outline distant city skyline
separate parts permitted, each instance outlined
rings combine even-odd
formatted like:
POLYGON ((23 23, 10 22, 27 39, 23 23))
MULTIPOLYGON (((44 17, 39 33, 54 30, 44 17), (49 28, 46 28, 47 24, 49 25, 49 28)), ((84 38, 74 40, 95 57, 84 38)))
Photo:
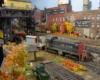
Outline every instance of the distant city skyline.
MULTIPOLYGON (((40 0, 42 1, 38 0, 31 0, 32 2, 32 9, 35 4, 37 8, 41 10, 45 9, 44 8, 44 7, 49 8, 55 7, 58 6, 58 0, 40 0)), ((75 11, 82 11, 83 9, 83 0, 71 0, 72 10, 75 11)), ((99 8, 100 4, 99 6, 100 0, 90 0, 92 3, 91 10, 99 9, 99 8)))

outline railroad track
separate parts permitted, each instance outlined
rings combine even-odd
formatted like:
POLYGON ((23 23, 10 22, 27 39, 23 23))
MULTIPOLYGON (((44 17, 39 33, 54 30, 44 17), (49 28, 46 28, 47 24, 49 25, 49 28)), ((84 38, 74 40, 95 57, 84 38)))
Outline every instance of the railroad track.
POLYGON ((86 66, 89 70, 90 69, 100 75, 100 64, 99 64, 95 62, 88 62, 76 61, 76 63, 86 66))
MULTIPOLYGON (((54 36, 56 36, 60 39, 64 39, 64 40, 68 39, 69 41, 72 40, 78 40, 83 43, 84 43, 84 49, 86 49, 90 52, 98 54, 100 54, 100 47, 96 47, 99 46, 100 46, 100 41, 98 40, 85 39, 85 38, 74 37, 62 36, 64 35, 60 36, 54 34, 54 36), (96 46, 93 46, 94 45, 96 46)), ((44 35, 42 36, 46 36, 48 35, 44 35)))
POLYGON ((60 36, 53 34, 56 36, 63 38, 64 37, 65 38, 66 37, 66 39, 77 40, 81 41, 82 42, 94 45, 100 46, 100 41, 98 40, 87 39, 78 37, 70 37, 61 35, 62 36, 58 35, 60 36))
MULTIPOLYGON (((76 61, 70 58, 64 56, 58 55, 58 57, 62 57, 62 58, 71 60, 79 64, 84 66, 89 69, 97 73, 98 74, 100 74, 100 63, 94 62, 92 61, 88 62, 76 61)), ((44 50, 40 50, 45 52, 47 51, 44 50)), ((56 54, 52 54, 55 56, 56 56, 56 54)), ((51 54, 53 53, 47 52, 51 54)))
POLYGON ((73 73, 67 69, 66 69, 58 64, 53 62, 51 63, 45 64, 45 67, 46 69, 50 74, 51 75, 56 79, 59 80, 84 80, 84 79, 74 73, 73 73))
POLYGON ((89 45, 86 45, 85 43, 84 47, 84 51, 86 49, 90 52, 98 54, 100 54, 100 48, 89 45))

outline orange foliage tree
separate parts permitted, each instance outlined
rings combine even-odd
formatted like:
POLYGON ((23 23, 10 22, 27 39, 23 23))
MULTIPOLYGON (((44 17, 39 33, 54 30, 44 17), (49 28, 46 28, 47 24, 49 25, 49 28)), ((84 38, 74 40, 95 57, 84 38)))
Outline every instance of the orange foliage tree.
MULTIPOLYGON (((3 65, 3 69, 5 71, 11 72, 11 70, 13 75, 12 75, 14 79, 17 79, 19 76, 23 74, 21 73, 18 76, 16 76, 17 74, 16 74, 15 69, 18 69, 19 67, 24 68, 25 67, 25 62, 26 62, 26 55, 27 55, 27 51, 26 51, 25 47, 22 46, 22 44, 20 44, 16 46, 11 49, 11 47, 13 45, 14 47, 15 43, 12 44, 9 43, 8 47, 7 48, 8 50, 10 50, 11 54, 7 56, 5 61, 3 65)), ((10 77, 10 76, 9 77, 10 77)), ((8 78, 8 77, 7 77, 8 78)), ((7 80, 8 80, 8 79, 7 80)))
POLYGON ((64 22, 62 25, 62 28, 60 34, 64 34, 66 31, 66 26, 64 22))

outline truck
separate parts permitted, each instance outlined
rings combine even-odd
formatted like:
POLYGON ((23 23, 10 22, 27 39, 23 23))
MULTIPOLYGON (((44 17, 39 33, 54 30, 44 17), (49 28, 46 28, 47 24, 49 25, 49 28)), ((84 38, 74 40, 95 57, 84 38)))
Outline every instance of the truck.
POLYGON ((50 80, 50 76, 45 69, 44 65, 42 64, 38 64, 40 65, 35 65, 37 66, 32 68, 33 73, 37 76, 38 80, 50 80))

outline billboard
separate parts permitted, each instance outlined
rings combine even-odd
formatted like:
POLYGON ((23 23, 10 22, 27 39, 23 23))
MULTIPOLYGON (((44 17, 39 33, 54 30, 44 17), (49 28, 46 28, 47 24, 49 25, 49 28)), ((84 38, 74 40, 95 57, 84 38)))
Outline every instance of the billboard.
POLYGON ((69 4, 69 0, 58 0, 58 5, 67 4, 69 4))
POLYGON ((75 25, 77 27, 81 27, 90 28, 91 21, 89 20, 76 20, 75 25))

